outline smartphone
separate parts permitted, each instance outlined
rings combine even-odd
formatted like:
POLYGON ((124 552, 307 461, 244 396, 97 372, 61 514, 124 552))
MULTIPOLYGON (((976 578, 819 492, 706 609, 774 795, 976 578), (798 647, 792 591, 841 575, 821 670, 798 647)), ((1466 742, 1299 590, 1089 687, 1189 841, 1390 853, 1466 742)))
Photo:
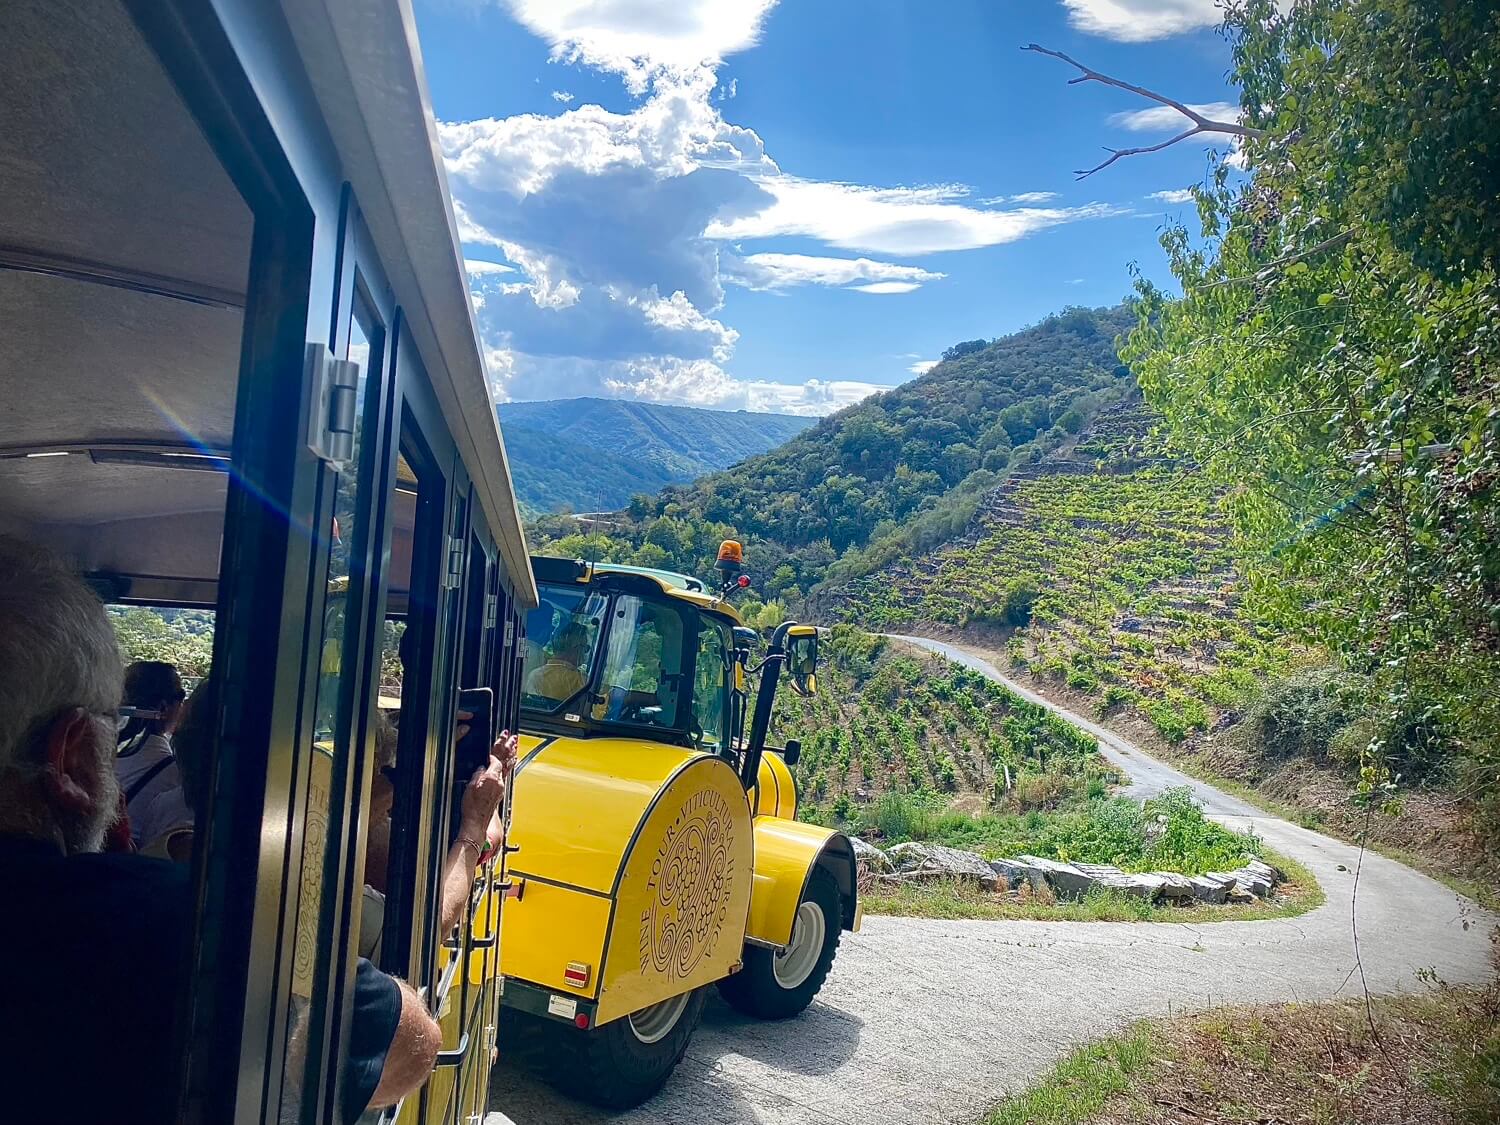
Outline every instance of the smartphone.
POLYGON ((494 723, 494 694, 491 688, 460 689, 457 708, 461 712, 468 712, 471 717, 466 720, 468 731, 454 745, 453 804, 450 822, 450 843, 457 838, 459 832, 463 794, 474 772, 489 765, 491 749, 495 738, 494 723))

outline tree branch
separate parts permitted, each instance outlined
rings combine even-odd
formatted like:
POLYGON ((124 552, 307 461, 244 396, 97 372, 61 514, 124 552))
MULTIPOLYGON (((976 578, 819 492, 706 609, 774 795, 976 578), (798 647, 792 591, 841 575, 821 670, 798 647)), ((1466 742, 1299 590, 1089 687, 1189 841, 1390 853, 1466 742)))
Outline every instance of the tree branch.
POLYGON ((1111 155, 1105 161, 1090 169, 1073 171, 1075 175, 1081 180, 1107 167, 1120 158, 1159 151, 1195 135, 1208 131, 1203 127, 1195 127, 1164 141, 1148 146, 1116 150, 1105 147, 1111 155))
POLYGON ((1206 117, 1185 103, 1154 91, 1096 71, 1064 53, 1032 43, 1020 49, 1055 58, 1076 68, 1081 73, 1068 81, 1070 85, 1092 81, 1123 90, 1173 109, 1191 122, 1193 127, 1164 142, 1149 146, 1117 150, 1110 149, 1111 155, 1107 160, 1093 168, 1074 172, 1081 180, 1105 168, 1121 157, 1156 152, 1194 136, 1205 133, 1216 133, 1246 139, 1260 139, 1264 131, 1235 122, 1222 121, 1206 117))
POLYGON ((1261 267, 1255 273, 1205 282, 1195 287, 1200 290, 1264 280, 1274 271, 1342 245, 1354 236, 1356 229, 1350 228, 1303 250, 1274 260, 1261 267))

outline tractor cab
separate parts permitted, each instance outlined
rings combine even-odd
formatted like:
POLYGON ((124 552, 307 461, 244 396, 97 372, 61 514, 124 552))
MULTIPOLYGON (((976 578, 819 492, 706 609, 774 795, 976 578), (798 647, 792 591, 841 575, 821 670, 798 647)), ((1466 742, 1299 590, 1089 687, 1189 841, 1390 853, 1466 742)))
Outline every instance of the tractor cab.
POLYGON ((659 570, 534 556, 539 602, 526 621, 520 698, 523 753, 512 786, 513 901, 504 914, 502 952, 506 1004, 538 1034, 555 1036, 552 1079, 571 1092, 614 1108, 636 1105, 660 1087, 686 1048, 710 985, 742 1011, 768 1019, 794 1015, 811 1003, 829 970, 842 930, 858 928, 859 914, 852 847, 841 833, 796 821, 796 788, 783 751, 766 747, 774 696, 783 675, 798 692, 815 690, 817 633, 814 627, 785 623, 762 646, 726 599, 741 582, 738 551, 718 591, 689 576, 659 570))

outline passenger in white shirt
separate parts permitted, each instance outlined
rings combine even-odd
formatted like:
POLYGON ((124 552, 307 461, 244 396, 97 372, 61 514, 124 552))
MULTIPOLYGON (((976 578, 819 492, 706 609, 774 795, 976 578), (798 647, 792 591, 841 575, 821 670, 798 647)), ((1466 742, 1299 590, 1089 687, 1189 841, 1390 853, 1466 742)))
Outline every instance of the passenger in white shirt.
POLYGON ((181 716, 185 695, 179 675, 172 664, 159 661, 136 661, 125 672, 123 701, 126 706, 150 713, 156 717, 132 716, 120 732, 115 768, 130 820, 132 841, 138 846, 159 834, 160 826, 153 824, 149 810, 160 796, 181 786, 171 740, 181 716))

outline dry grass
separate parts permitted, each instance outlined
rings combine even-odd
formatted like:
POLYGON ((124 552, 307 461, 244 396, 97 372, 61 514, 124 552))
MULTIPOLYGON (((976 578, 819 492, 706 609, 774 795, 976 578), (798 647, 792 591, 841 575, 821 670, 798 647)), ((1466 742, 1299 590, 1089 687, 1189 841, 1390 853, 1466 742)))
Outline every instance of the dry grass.
POLYGON ((1500 1121, 1500 985, 1480 991, 1438 987, 1425 995, 1375 1000, 1372 1022, 1363 1002, 1231 1008, 1137 1024, 1125 1035, 1093 1045, 1069 1057, 1032 1090, 1000 1103, 983 1125, 1056 1125, 1087 1122, 1096 1125, 1223 1125, 1252 1122, 1268 1125, 1478 1125, 1500 1121))

